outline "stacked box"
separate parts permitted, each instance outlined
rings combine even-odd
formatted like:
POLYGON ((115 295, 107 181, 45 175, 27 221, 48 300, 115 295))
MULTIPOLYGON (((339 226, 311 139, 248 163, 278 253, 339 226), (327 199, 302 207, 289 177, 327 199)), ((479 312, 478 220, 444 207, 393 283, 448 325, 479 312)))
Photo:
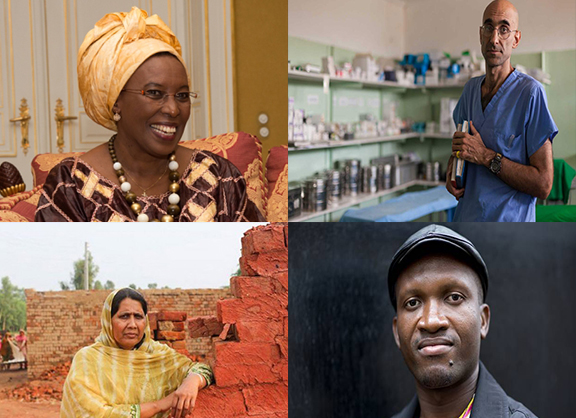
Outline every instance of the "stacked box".
POLYGON ((304 123, 305 111, 302 109, 294 109, 293 135, 292 137, 293 141, 300 141, 304 140, 304 123))
POLYGON ((441 98, 440 121, 440 132, 446 134, 453 134, 455 130, 455 126, 453 120, 453 112, 458 102, 458 99, 445 98, 441 98))

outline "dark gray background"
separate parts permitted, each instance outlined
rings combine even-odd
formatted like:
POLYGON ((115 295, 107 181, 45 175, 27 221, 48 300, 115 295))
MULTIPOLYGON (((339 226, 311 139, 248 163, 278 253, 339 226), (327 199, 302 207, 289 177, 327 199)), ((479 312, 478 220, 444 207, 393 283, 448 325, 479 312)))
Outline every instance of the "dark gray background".
MULTIPOLYGON (((394 342, 392 331, 393 310, 387 292, 387 272, 392 255, 407 237, 427 224, 421 223, 340 223, 291 223, 289 227, 289 348, 289 416, 299 418, 388 417, 399 411, 415 394, 414 382, 394 342)), ((508 395, 523 403, 540 418, 570 416, 573 412, 576 340, 576 224, 464 223, 445 225, 470 239, 478 249, 488 265, 490 280, 487 302, 491 308, 491 322, 488 338, 482 342, 481 359, 508 395)))

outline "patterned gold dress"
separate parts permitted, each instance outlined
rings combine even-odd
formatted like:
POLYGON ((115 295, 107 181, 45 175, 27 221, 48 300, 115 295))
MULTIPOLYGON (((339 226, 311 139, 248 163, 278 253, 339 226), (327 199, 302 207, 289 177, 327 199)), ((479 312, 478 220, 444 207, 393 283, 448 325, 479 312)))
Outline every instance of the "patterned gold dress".
MULTIPOLYGON (((125 222, 136 221, 136 217, 119 186, 101 175, 77 156, 65 159, 51 170, 44 185, 35 216, 35 221, 102 222, 125 222)), ((212 222, 265 221, 255 204, 248 198, 245 180, 237 168, 227 160, 208 151, 195 150, 179 181, 180 188, 179 192, 181 213, 176 220, 183 222, 212 222)), ((142 205, 142 211, 151 219, 159 219, 167 212, 169 191, 161 195, 139 196, 137 201, 142 205)))

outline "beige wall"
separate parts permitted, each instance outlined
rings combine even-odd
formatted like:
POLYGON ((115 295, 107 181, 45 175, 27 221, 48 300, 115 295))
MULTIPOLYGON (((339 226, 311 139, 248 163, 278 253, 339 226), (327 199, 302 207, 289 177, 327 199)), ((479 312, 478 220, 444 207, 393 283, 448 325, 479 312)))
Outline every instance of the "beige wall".
MULTIPOLYGON (((491 1, 465 0, 406 0, 406 50, 412 52, 421 52, 436 49, 458 55, 465 49, 475 50, 480 56, 479 27, 482 23, 483 10, 491 1)), ((576 3, 572 0, 512 0, 519 13, 522 41, 514 53, 522 53, 571 49, 576 48, 576 3)))
POLYGON ((397 0, 357 0, 353 1, 345 0, 290 0, 288 15, 288 34, 292 36, 356 51, 370 52, 375 55, 391 57, 404 55, 405 34, 406 28, 404 20, 404 2, 397 0))
MULTIPOLYGON (((407 53, 418 53, 436 49, 458 55, 465 49, 475 50, 480 55, 478 32, 483 11, 490 1, 466 0, 359 0, 352 2, 345 0, 289 0, 289 35, 357 51, 363 51, 385 56, 399 57, 407 53)), ((520 15, 520 28, 522 32, 522 41, 515 53, 522 53, 572 49, 576 48, 576 2, 564 0, 513 0, 520 15)))

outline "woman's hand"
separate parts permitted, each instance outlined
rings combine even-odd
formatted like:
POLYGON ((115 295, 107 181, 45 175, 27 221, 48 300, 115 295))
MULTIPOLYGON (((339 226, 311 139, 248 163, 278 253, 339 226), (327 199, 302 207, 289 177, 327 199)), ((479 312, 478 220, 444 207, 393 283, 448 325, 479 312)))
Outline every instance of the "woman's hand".
POLYGON ((159 410, 158 412, 165 412, 171 409, 174 397, 174 393, 172 393, 156 402, 159 410))
POLYGON ((184 418, 191 414, 195 404, 198 392, 205 385, 203 377, 196 373, 192 373, 185 379, 177 390, 171 394, 173 395, 172 402, 172 412, 170 416, 173 418, 184 418))
POLYGON ((140 417, 143 418, 150 418, 159 413, 167 411, 171 409, 174 396, 174 392, 167 396, 157 401, 152 402, 148 402, 140 405, 141 410, 140 417))

